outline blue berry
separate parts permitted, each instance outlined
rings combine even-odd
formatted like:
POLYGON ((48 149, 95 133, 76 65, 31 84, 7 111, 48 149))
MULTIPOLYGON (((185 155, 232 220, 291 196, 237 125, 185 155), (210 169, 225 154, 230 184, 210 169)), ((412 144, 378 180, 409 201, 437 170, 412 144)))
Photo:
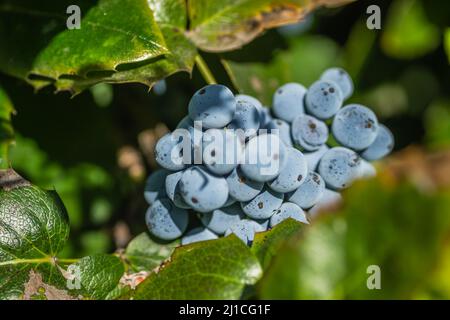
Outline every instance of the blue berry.
POLYGON ((165 80, 165 79, 158 81, 153 85, 152 90, 153 91, 155 95, 160 96, 164 95, 166 93, 167 89, 167 84, 165 80))
POLYGON ((291 136, 291 126, 287 122, 280 119, 274 119, 268 123, 265 128, 265 130, 266 128, 268 133, 275 133, 274 129, 279 130, 278 133, 280 140, 288 147, 293 147, 293 144, 291 136))
POLYGON ((281 193, 277 192, 265 187, 260 194, 251 200, 245 202, 241 202, 241 206, 245 214, 249 217, 253 219, 266 219, 270 218, 281 205, 283 203, 284 195, 281 193))
POLYGON ((376 168, 369 162, 363 159, 361 159, 361 163, 359 167, 359 172, 358 179, 362 179, 375 177, 376 175, 376 168))
POLYGON ((144 196, 148 204, 151 205, 158 199, 166 197, 165 182, 166 177, 170 172, 164 169, 160 169, 153 172, 147 179, 145 188, 144 192, 144 196))
POLYGON ((255 136, 260 126, 260 116, 258 111, 256 107, 252 104, 246 101, 242 100, 237 100, 236 109, 235 115, 232 121, 227 125, 227 129, 232 129, 236 130, 238 129, 242 129, 245 136, 247 138, 255 136))
POLYGON ((228 186, 225 178, 213 175, 209 173, 203 168, 199 166, 191 167, 185 170, 179 182, 180 192, 185 201, 190 207, 199 212, 209 212, 221 207, 225 204, 228 198, 228 186))
POLYGON ((319 163, 318 171, 326 183, 328 187, 339 190, 340 189, 346 188, 358 177, 360 172, 361 158, 354 151, 341 147, 335 147, 326 152, 319 163))
POLYGON ((178 124, 176 128, 177 129, 187 129, 194 126, 194 122, 193 121, 189 116, 185 116, 178 124))
POLYGON ((389 154, 392 150, 394 146, 394 139, 393 135, 389 129, 385 125, 379 124, 378 128, 377 135, 373 143, 366 148, 361 154, 361 156, 368 161, 372 161, 380 159, 389 154))
POLYGON ((189 209, 190 207, 184 200, 181 195, 179 186, 179 182, 184 172, 185 171, 179 171, 167 175, 165 182, 165 188, 167 196, 177 207, 185 209, 189 209))
POLYGON ((254 221, 260 225, 262 229, 261 231, 265 231, 268 230, 270 221, 270 218, 266 219, 253 219, 253 221, 254 221))
POLYGON ((245 219, 243 219, 234 224, 225 232, 225 236, 227 236, 233 233, 234 234, 246 244, 249 245, 253 242, 255 233, 265 231, 263 227, 256 222, 251 220, 245 219))
POLYGON ((317 216, 320 212, 324 211, 328 208, 330 208, 340 204, 342 200, 342 196, 337 192, 329 189, 325 189, 320 199, 308 212, 310 218, 317 216))
POLYGON ((156 145, 155 150, 155 157, 158 164, 164 168, 173 171, 181 170, 185 168, 185 164, 183 162, 183 144, 179 138, 175 138, 170 132, 159 139, 156 145))
POLYGON ((280 173, 274 180, 267 183, 270 188, 275 191, 283 193, 290 192, 298 188, 305 180, 307 173, 307 164, 306 160, 303 155, 300 151, 294 148, 287 148, 287 164, 281 169, 280 173))
POLYGON ((251 96, 243 94, 239 94, 235 96, 236 101, 244 101, 249 103, 256 107, 258 110, 258 111, 263 108, 263 107, 260 101, 257 99, 251 96))
POLYGON ((278 88, 273 97, 273 112, 276 117, 281 119, 290 123, 299 115, 304 113, 304 98, 307 91, 305 87, 299 84, 295 83, 288 83, 278 88))
POLYGON ((246 177, 255 181, 264 182, 272 180, 277 177, 283 167, 286 163, 286 148, 277 135, 271 134, 263 134, 253 138, 247 143, 244 154, 245 156, 243 162, 240 167, 241 167, 243 173, 246 177))
POLYGON ((269 108, 265 107, 261 107, 263 108, 259 109, 260 119, 260 128, 263 129, 269 129, 268 127, 273 118, 271 115, 269 108))
POLYGON ((236 101, 232 92, 225 86, 217 84, 208 85, 199 90, 194 94, 189 103, 189 115, 192 120, 197 121, 201 121, 204 128, 221 128, 227 125, 234 117, 236 110, 236 101))
POLYGON ((378 129, 378 120, 374 113, 366 107, 358 104, 351 104, 342 108, 336 115, 332 124, 332 132, 337 141, 344 146, 356 150, 362 150, 370 146, 376 140, 378 129))
POLYGON ((306 111, 310 114, 320 119, 328 119, 334 116, 339 109, 342 105, 343 101, 342 93, 340 89, 336 83, 328 81, 319 80, 311 85, 309 89, 306 94, 305 101, 306 111))
POLYGON ((228 197, 228 198, 224 205, 222 206, 225 207, 229 206, 231 205, 235 203, 236 203, 236 199, 234 199, 231 195, 230 193, 228 197))
POLYGON ((234 130, 214 129, 208 129, 203 136, 203 161, 207 168, 213 173, 219 175, 226 175, 235 169, 243 156, 244 148, 244 142, 235 134, 234 130))
POLYGON ((317 150, 326 143, 327 139, 328 141, 329 131, 327 125, 323 122, 311 116, 307 115, 301 115, 296 117, 292 123, 291 129, 292 137, 295 143, 301 147, 306 151, 313 151, 317 150))
POLYGON ((239 203, 232 204, 233 205, 217 209, 209 213, 200 213, 199 217, 203 225, 214 232, 219 235, 223 235, 227 229, 231 227, 235 223, 239 221, 245 217, 244 212, 243 212, 239 203))
POLYGON ((218 238, 218 236, 209 230, 205 228, 201 227, 198 227, 193 229, 188 232, 182 237, 181 242, 182 245, 186 245, 202 241, 213 240, 218 238))
POLYGON ((248 201, 252 199, 259 194, 265 184, 261 182, 254 181, 245 177, 241 171, 241 170, 238 166, 226 179, 228 185, 229 191, 230 196, 239 201, 248 201))
POLYGON ((353 91, 353 82, 349 74, 344 70, 340 68, 332 68, 325 70, 320 79, 322 80, 326 80, 335 82, 337 84, 341 90, 344 99, 348 98, 352 95, 353 91))
POLYGON ((171 173, 167 175, 166 176, 165 183, 165 187, 166 193, 168 198, 173 201, 175 193, 176 188, 184 172, 185 171, 176 171, 178 172, 171 173))
POLYGON ((299 188, 287 196, 287 201, 293 202, 299 206, 303 209, 307 209, 312 207, 319 201, 323 194, 325 189, 325 183, 320 175, 315 172, 309 171, 305 183, 301 184, 299 188))
POLYGON ((168 199, 157 199, 148 210, 146 214, 146 220, 147 226, 151 234, 162 240, 173 240, 181 236, 186 230, 188 223, 188 213, 185 209, 178 208, 168 199))
POLYGON ((309 223, 305 214, 305 213, 302 208, 301 208, 296 204, 290 202, 286 202, 281 205, 281 206, 274 214, 270 219, 270 227, 273 227, 272 228, 283 221, 289 218, 291 218, 300 222, 307 224, 309 224, 309 223))
POLYGON ((316 169, 319 162, 322 157, 329 149, 328 145, 324 145, 317 150, 318 151, 308 152, 303 152, 303 153, 308 165, 308 169, 312 171, 316 169))

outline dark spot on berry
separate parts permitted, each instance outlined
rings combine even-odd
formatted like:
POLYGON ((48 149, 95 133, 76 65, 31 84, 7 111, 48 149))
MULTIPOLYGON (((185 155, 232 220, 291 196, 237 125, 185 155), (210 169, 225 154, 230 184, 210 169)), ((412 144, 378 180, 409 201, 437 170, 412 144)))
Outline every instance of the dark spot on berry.
POLYGON ((328 94, 328 92, 324 91, 323 94, 325 96, 329 95, 328 94))
POLYGON ((258 208, 261 209, 263 209, 263 205, 264 207, 263 202, 259 202, 258 204, 258 208))
POLYGON ((364 127, 369 129, 373 127, 373 121, 371 120, 367 120, 365 125, 366 126, 364 127))
POLYGON ((316 125, 314 122, 310 121, 309 121, 308 125, 311 130, 315 130, 317 126, 316 125))
POLYGON ((246 182, 246 178, 242 176, 240 177, 239 178, 239 182, 241 183, 245 183, 246 182))
POLYGON ((203 89, 199 91, 200 96, 201 95, 205 94, 206 90, 204 89, 203 89))
POLYGON ((330 87, 329 90, 330 93, 334 93, 335 91, 336 90, 332 87, 330 87))
POLYGON ((280 88, 277 92, 278 94, 282 94, 283 90, 281 89, 280 88))
POLYGON ((211 151, 211 156, 214 157, 215 157, 216 153, 214 149, 211 151))
POLYGON ((198 199, 194 197, 191 198, 191 199, 193 203, 198 203, 198 199))
POLYGON ((297 181, 301 181, 303 177, 301 176, 303 175, 299 175, 297 178, 297 181))
POLYGON ((276 122, 280 127, 282 124, 283 123, 279 120, 277 120, 276 122))
POLYGON ((312 178, 315 183, 320 184, 320 180, 318 176, 317 175, 313 175, 313 178, 312 178))

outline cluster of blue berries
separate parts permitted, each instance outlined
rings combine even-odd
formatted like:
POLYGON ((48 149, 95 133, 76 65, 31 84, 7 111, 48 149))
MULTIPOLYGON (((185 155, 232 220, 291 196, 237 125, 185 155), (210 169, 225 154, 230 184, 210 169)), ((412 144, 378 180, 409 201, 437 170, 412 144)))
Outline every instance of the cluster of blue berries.
POLYGON ((309 218, 325 205, 341 200, 338 191, 348 187, 355 179, 375 175, 375 169, 369 162, 383 157, 392 151, 394 141, 392 133, 384 126, 378 123, 376 115, 368 108, 359 104, 342 105, 353 93, 353 83, 347 72, 339 68, 325 70, 320 79, 307 89, 299 83, 289 83, 279 87, 274 95, 271 109, 264 107, 256 98, 245 95, 235 95, 224 85, 209 85, 197 91, 189 101, 189 114, 177 125, 177 130, 162 137, 157 143, 155 150, 156 160, 162 168, 152 173, 146 182, 145 197, 150 206, 146 214, 146 222, 151 234, 163 240, 173 240, 180 237, 183 244, 213 239, 233 233, 247 244, 251 244, 255 234, 273 227, 287 218, 291 218, 307 224, 309 218), (189 218, 197 216, 201 224, 187 232, 189 218), (330 132, 340 146, 328 147, 330 132))

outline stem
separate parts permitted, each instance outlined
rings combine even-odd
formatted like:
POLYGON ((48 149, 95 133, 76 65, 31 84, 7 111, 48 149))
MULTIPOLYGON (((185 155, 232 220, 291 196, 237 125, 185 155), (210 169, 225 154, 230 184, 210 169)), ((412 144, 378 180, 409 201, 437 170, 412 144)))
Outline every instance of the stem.
POLYGON ((201 54, 197 54, 195 58, 195 62, 197 67, 202 75, 205 81, 209 84, 217 84, 217 82, 214 77, 212 73, 204 60, 200 55, 201 54))
POLYGON ((65 264, 70 264, 78 262, 80 259, 75 258, 73 259, 57 259, 57 261, 65 264))
POLYGON ((21 264, 34 264, 47 263, 51 263, 51 258, 49 257, 43 257, 45 258, 27 259, 18 259, 2 262, 0 262, 0 266, 12 265, 21 264))
MULTIPOLYGON (((0 261, 0 266, 12 265, 23 264, 34 264, 49 263, 53 263, 54 259, 50 256, 46 256, 42 258, 22 259, 17 259, 1 262, 0 261)), ((66 264, 70 264, 78 262, 81 259, 56 259, 57 262, 66 264)))
POLYGON ((9 144, 7 143, 0 143, 0 170, 3 169, 8 169, 9 167, 9 144))

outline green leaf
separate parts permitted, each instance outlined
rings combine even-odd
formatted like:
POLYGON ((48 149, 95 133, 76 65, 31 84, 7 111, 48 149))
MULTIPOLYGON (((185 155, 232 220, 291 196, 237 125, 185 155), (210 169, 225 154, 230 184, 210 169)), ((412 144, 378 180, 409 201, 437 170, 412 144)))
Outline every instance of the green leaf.
POLYGON ((116 256, 104 254, 98 254, 90 256, 84 257, 74 264, 72 265, 75 269, 73 270, 79 270, 80 274, 79 280, 81 286, 80 291, 85 294, 89 294, 89 297, 96 299, 104 299, 117 285, 124 272, 124 266, 121 260, 116 256))
POLYGON ((0 168, 7 168, 9 165, 8 161, 9 157, 9 148, 14 139, 14 131, 11 122, 11 115, 14 111, 13 105, 11 101, 6 93, 0 85, 0 168))
MULTIPOLYGON (((104 70, 115 70, 119 64, 135 62, 157 57, 167 52, 162 35, 145 0, 102 0, 95 6, 91 8, 81 7, 81 11, 84 17, 81 22, 81 28, 72 30, 65 29, 68 16, 64 13, 71 2, 59 1, 56 5, 52 0, 38 3, 29 0, 15 1, 4 0, 1 4, 0 11, 4 20, 2 37, 7 48, 2 55, 15 56, 12 62, 7 68, 12 73, 25 73, 48 77, 56 79, 62 75, 74 75, 85 76, 89 71, 104 70), (51 36, 52 41, 48 42, 47 34, 51 36), (32 24, 35 34, 30 34, 32 24), (17 57, 21 50, 23 53, 17 57), (33 35, 33 41, 29 41, 33 35)), ((9 62, 2 59, 5 64, 9 62)))
POLYGON ((405 299, 422 297, 425 293, 428 297, 445 298, 450 288, 448 278, 437 286, 430 279, 437 280, 437 264, 442 275, 442 267, 448 266, 448 236, 450 232, 450 216, 442 213, 450 211, 450 194, 448 189, 430 193, 419 189, 406 182, 397 182, 390 175, 382 174, 376 179, 357 183, 344 194, 344 207, 341 211, 323 216, 301 234, 291 239, 279 250, 258 286, 259 298, 266 299, 405 299), (381 273, 381 290, 369 290, 367 284, 369 276, 368 266, 379 266, 381 273))
POLYGON ((436 49, 440 45, 441 36, 438 28, 428 20, 421 2, 417 0, 397 0, 392 5, 389 11, 386 24, 383 28, 381 43, 383 49, 385 53, 393 57, 403 59, 412 59, 420 57, 436 49))
POLYGON ((289 82, 299 82, 306 86, 317 80, 317 75, 321 74, 326 68, 339 64, 339 59, 335 59, 338 55, 339 51, 337 44, 326 38, 318 36, 303 36, 293 40, 288 51, 278 51, 270 62, 260 62, 250 63, 225 60, 223 62, 236 87, 243 93, 255 96, 263 102, 263 104, 270 106, 272 102, 272 97, 276 89, 283 84, 289 82))
POLYGON ((266 269, 270 263, 273 257, 276 256, 281 246, 293 236, 299 233, 306 226, 304 224, 292 219, 287 219, 270 230, 265 232, 257 233, 253 242, 251 250, 258 258, 263 268, 266 269))
POLYGON ((116 257, 102 255, 83 258, 73 265, 73 269, 66 270, 68 263, 73 261, 58 259, 57 255, 66 243, 69 235, 69 224, 66 210, 59 197, 55 191, 45 191, 29 183, 12 170, 0 170, 0 299, 73 299, 81 296, 87 298, 99 298, 104 296, 116 286, 123 272, 122 262, 116 257), (81 283, 81 288, 76 285, 77 281, 81 283))
POLYGON ((177 72, 182 71, 191 73, 194 63, 195 56, 197 52, 194 46, 186 38, 181 30, 175 29, 169 25, 160 26, 166 36, 166 43, 171 52, 164 57, 138 67, 132 68, 128 70, 121 70, 107 76, 90 77, 86 79, 59 79, 55 84, 57 91, 71 91, 75 94, 79 93, 89 87, 96 84, 103 82, 115 84, 120 83, 137 82, 142 83, 150 87, 159 80, 177 72))
POLYGON ((187 23, 185 4, 182 0, 100 0, 97 5, 87 1, 79 3, 82 12, 81 29, 66 30, 66 19, 70 16, 65 13, 70 1, 60 1, 56 4, 52 1, 37 2, 29 0, 3 0, 0 4, 0 38, 3 44, 0 45, 0 69, 7 73, 25 79, 37 88, 41 88, 54 82, 58 90, 70 90, 76 93, 92 85, 103 81, 112 83, 141 82, 150 86, 156 81, 178 71, 191 71, 196 50, 183 35, 187 23))
POLYGON ((425 115, 426 137, 428 146, 429 146, 435 149, 444 149, 450 147, 450 100, 439 99, 439 100, 434 101, 431 105, 427 107, 425 115))
POLYGON ((137 272, 147 270, 152 270, 160 265, 165 260, 170 257, 175 248, 180 243, 176 241, 165 244, 161 244, 156 242, 149 237, 148 233, 142 233, 134 238, 128 245, 123 256, 134 272, 137 272))
POLYGON ((63 282, 63 278, 57 267, 55 256, 62 248, 69 235, 69 227, 67 213, 56 193, 52 191, 44 191, 29 184, 11 170, 0 171, 1 188, 0 193, 0 232, 2 236, 0 240, 0 299, 18 298, 33 286, 33 279, 43 282, 61 289, 63 282))
POLYGON ((449 64, 450 62, 450 28, 446 28, 444 35, 444 42, 445 50, 448 58, 449 64))
POLYGON ((156 22, 164 35, 166 46, 168 50, 164 57, 161 57, 140 65, 132 65, 109 75, 93 76, 86 79, 59 79, 55 85, 58 91, 71 91, 76 94, 91 86, 101 82, 116 83, 139 82, 151 87, 154 83, 161 79, 180 71, 191 73, 197 51, 195 47, 186 37, 184 33, 187 24, 186 5, 185 0, 149 0, 148 5, 154 14, 156 22))
POLYGON ((216 240, 201 242, 177 248, 168 262, 162 265, 159 271, 150 274, 146 280, 140 284, 132 295, 132 299, 238 299, 241 295, 245 285, 254 284, 260 277, 262 272, 261 267, 257 259, 246 245, 235 236, 231 235, 227 237, 216 240))
POLYGON ((194 1, 189 1, 189 14, 191 26, 189 37, 198 47, 206 51, 220 52, 233 50, 246 44, 267 29, 279 26, 284 24, 297 22, 309 12, 317 7, 321 5, 337 5, 345 3, 350 1, 334 0, 323 0, 319 1, 307 0, 198 0, 194 1))

